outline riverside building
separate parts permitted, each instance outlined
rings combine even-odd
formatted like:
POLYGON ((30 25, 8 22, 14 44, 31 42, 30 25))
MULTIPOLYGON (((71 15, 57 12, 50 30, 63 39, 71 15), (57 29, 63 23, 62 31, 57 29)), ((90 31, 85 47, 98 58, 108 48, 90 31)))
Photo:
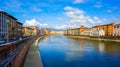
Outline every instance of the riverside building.
POLYGON ((83 24, 78 30, 79 35, 81 35, 81 32, 85 30, 86 29, 87 29, 83 24))
POLYGON ((7 39, 8 28, 8 24, 9 20, 5 17, 7 17, 7 14, 0 10, 0 40, 4 40, 7 39))
POLYGON ((15 35, 12 35, 16 32, 11 30, 14 28, 13 25, 14 24, 16 24, 16 20, 18 20, 9 14, 1 10, 0 11, 0 39, 2 40, 6 40, 4 41, 8 40, 12 38, 14 38, 15 35))
POLYGON ((23 30, 22 32, 23 28, 22 25, 23 27, 23 24, 19 22, 17 22, 17 36, 18 38, 23 36, 23 30))
POLYGON ((24 26, 23 29, 23 36, 33 36, 34 34, 34 29, 30 28, 31 27, 24 26))
POLYGON ((120 36, 120 24, 115 24, 113 27, 113 36, 120 36))
POLYGON ((17 19, 11 15, 4 11, 0 10, 0 40, 6 41, 9 42, 9 40, 14 39, 21 37, 22 37, 23 33, 22 30, 22 26, 23 24, 17 21, 17 19))
POLYGON ((87 28, 79 33, 81 34, 79 35, 90 36, 90 34, 91 28, 87 28))
POLYGON ((95 36, 93 35, 98 36, 112 36, 113 34, 113 27, 114 23, 110 23, 110 24, 101 25, 93 26, 92 29, 91 34, 92 32, 91 36, 92 35, 95 36))

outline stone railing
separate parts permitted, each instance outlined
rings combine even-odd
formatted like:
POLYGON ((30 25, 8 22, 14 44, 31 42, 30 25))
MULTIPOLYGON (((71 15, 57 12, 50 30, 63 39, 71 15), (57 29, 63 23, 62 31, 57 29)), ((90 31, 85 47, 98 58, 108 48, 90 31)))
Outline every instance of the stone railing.
POLYGON ((33 41, 37 39, 39 36, 40 38, 40 35, 36 35, 38 36, 35 36, 27 38, 24 39, 16 42, 11 42, 13 43, 6 44, 2 46, 0 46, 0 67, 21 67, 22 64, 24 60, 26 54, 29 48, 33 41))

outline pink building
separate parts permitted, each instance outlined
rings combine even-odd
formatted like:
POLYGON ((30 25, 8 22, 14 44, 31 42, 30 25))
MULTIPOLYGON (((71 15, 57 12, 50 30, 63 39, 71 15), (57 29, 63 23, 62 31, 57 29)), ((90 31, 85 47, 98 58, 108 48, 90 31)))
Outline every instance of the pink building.
POLYGON ((119 24, 115 24, 113 27, 113 36, 120 36, 120 22, 119 24))

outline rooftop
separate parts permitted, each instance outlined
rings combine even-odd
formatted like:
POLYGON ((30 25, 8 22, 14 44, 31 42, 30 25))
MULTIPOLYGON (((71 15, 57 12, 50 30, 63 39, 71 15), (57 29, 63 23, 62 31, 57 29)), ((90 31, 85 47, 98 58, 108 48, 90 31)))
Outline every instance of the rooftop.
POLYGON ((14 19, 14 20, 18 20, 16 18, 6 12, 2 10, 0 10, 0 13, 2 13, 14 19))
POLYGON ((16 22, 18 23, 22 25, 24 25, 20 22, 16 22))
POLYGON ((116 23, 110 23, 108 24, 98 25, 92 27, 104 26, 114 24, 116 23))

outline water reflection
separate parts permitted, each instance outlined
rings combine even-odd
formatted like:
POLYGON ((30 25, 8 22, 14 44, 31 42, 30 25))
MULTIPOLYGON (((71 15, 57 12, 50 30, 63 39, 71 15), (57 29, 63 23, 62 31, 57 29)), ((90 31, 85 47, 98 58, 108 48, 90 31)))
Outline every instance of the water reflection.
POLYGON ((120 43, 110 43, 108 42, 104 44, 104 52, 105 52, 111 55, 116 56, 120 56, 120 43))
POLYGON ((79 42, 78 42, 75 40, 70 40, 69 44, 69 48, 66 54, 66 61, 69 61, 78 60, 78 58, 81 58, 83 54, 78 54, 83 52, 81 51, 82 50, 78 48, 80 48, 79 42), (75 45, 75 43, 76 43, 76 44, 75 45))
POLYGON ((103 53, 105 50, 105 44, 103 43, 99 43, 99 44, 98 48, 99 46, 99 51, 103 53))
POLYGON ((120 51, 119 53, 120 49, 120 43, 107 42, 95 41, 88 40, 76 39, 68 38, 64 36, 50 36, 48 37, 47 37, 41 41, 39 43, 40 52, 42 59, 44 67, 116 67, 120 66, 120 51))

